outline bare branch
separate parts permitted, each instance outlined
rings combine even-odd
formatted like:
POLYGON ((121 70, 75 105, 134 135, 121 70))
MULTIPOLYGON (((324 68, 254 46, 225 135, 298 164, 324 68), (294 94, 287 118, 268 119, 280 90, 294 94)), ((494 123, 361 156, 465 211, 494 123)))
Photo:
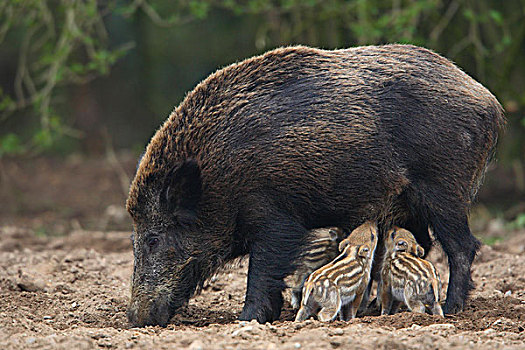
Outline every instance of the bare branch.
POLYGON ((456 13, 460 6, 459 2, 457 1, 452 1, 448 7, 444 15, 443 15, 438 23, 431 32, 429 38, 430 36, 431 42, 432 41, 436 42, 445 28, 446 28, 456 13))

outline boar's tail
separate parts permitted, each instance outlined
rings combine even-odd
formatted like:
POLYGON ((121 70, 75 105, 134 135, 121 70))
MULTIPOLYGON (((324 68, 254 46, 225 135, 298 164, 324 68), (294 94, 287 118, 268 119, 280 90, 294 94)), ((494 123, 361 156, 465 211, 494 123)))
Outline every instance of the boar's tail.
POLYGON ((498 137, 498 131, 504 131, 506 124, 506 120, 503 108, 494 96, 489 92, 490 95, 488 107, 484 110, 485 117, 492 121, 491 130, 487 132, 490 134, 487 144, 490 145, 484 163, 474 175, 470 192, 470 202, 472 203, 475 199, 484 179, 485 173, 495 157, 496 148, 498 137))

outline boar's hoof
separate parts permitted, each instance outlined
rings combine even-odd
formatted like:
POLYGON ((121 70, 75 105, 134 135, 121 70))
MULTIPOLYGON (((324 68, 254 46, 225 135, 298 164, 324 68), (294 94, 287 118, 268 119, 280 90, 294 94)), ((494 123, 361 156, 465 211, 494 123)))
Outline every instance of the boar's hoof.
POLYGON ((249 321, 255 319, 259 323, 263 324, 267 322, 272 322, 279 319, 282 305, 282 296, 280 300, 275 300, 271 305, 265 305, 261 303, 246 303, 239 317, 239 320, 244 321, 249 321))
POLYGON ((464 305, 464 303, 458 301, 447 299, 445 304, 443 308, 443 312, 446 314, 455 314, 463 311, 464 305))

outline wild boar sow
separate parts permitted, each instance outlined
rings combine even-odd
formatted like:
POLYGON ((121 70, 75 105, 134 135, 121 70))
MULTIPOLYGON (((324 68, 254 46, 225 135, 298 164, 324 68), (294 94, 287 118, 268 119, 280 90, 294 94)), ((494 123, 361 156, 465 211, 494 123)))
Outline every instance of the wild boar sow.
POLYGON ((427 252, 430 247, 429 226, 448 255, 450 276, 445 313, 461 311, 471 285, 470 267, 479 244, 468 229, 467 214, 495 146, 498 130, 504 123, 502 108, 490 92, 446 59, 426 49, 403 45, 361 47, 332 51, 301 47, 281 48, 227 67, 212 74, 189 93, 151 140, 141 160, 130 190, 126 206, 134 221, 134 267, 128 318, 134 326, 166 325, 170 318, 212 274, 227 262, 240 256, 249 254, 249 269, 245 302, 240 319, 264 322, 278 319, 283 301, 284 277, 292 273, 301 251, 307 247, 309 229, 336 225, 351 230, 370 219, 386 226, 395 225, 409 229, 427 252))

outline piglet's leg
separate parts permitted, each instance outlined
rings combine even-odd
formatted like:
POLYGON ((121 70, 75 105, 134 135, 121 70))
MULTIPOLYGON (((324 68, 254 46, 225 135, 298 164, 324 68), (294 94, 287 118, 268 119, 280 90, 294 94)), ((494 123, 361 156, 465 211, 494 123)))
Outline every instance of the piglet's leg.
POLYGON ((323 307, 318 315, 320 321, 325 322, 331 322, 336 319, 339 312, 342 312, 341 307, 341 300, 340 296, 338 292, 332 292, 333 296, 323 301, 323 307))
POLYGON ((371 278, 370 280, 365 291, 364 290, 363 295, 361 303, 359 306, 358 313, 360 314, 364 313, 367 309, 370 296, 371 293, 373 280, 371 278))
POLYGON ((401 302, 393 299, 390 311, 391 316, 392 315, 396 314, 401 304, 401 302))
POLYGON ((312 314, 307 306, 301 306, 296 316, 295 320, 296 322, 300 322, 305 320, 312 314))
POLYGON ((434 315, 438 315, 442 317, 444 317, 444 314, 441 306, 439 302, 434 302, 432 309, 432 314, 434 315))
POLYGON ((350 319, 354 319, 360 306, 363 299, 363 294, 366 293, 366 289, 363 293, 358 293, 350 304, 349 313, 346 317, 345 321, 349 320, 350 319))
POLYGON ((414 289, 411 285, 407 285, 404 290, 404 293, 405 303, 410 311, 420 313, 425 313, 425 305, 421 301, 417 299, 417 295, 415 295, 414 289))
POLYGON ((390 312, 393 304, 393 298, 389 284, 387 281, 382 281, 382 282, 380 286, 380 290, 378 296, 378 301, 380 302, 381 310, 381 315, 389 315, 390 312))

